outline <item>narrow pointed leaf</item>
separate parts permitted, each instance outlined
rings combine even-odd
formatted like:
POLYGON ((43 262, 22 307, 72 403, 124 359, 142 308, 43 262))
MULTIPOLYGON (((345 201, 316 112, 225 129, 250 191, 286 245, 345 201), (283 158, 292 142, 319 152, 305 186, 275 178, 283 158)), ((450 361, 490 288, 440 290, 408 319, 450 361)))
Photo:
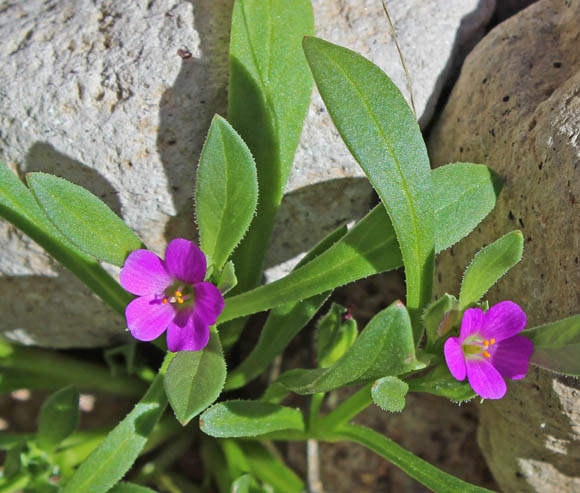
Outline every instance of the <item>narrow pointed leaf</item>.
MULTIPOLYGON (((241 387, 261 374, 275 358, 279 354, 283 351, 294 338, 306 325, 319 310, 332 292, 328 291, 300 302, 287 303, 277 307, 271 312, 260 334, 258 342, 246 359, 235 369, 228 374, 228 378, 225 386, 226 390, 230 390, 241 387)), ((306 264, 328 249, 346 234, 346 227, 344 226, 335 230, 315 246, 297 265, 297 269, 306 264)))
POLYGON ((490 490, 473 485, 440 470, 397 444, 385 436, 375 431, 365 427, 354 425, 346 425, 333 436, 335 440, 341 439, 357 443, 375 452, 427 487, 430 491, 452 493, 490 493, 490 490))
POLYGON ((380 379, 375 382, 371 390, 371 394, 374 402, 382 409, 389 412, 399 412, 403 410, 405 406, 405 397, 408 391, 409 387, 407 383, 393 376, 388 376, 380 379))
POLYGON ((250 493, 250 485, 252 478, 250 474, 244 474, 235 480, 232 484, 231 493, 250 493))
MULTIPOLYGON (((280 280, 228 299, 224 311, 219 319, 220 323, 261 311, 289 302, 307 298, 374 274, 401 267, 402 259, 393 228, 384 207, 379 204, 338 242, 318 257, 280 280)), ((435 235, 437 252, 447 249, 473 230, 493 208, 500 188, 499 178, 484 165, 465 163, 456 163, 438 168, 432 172, 434 185, 433 205, 437 223, 442 225, 435 235)))
POLYGON ((132 251, 142 247, 142 242, 106 204, 87 190, 64 179, 45 173, 28 173, 27 179, 28 184, 33 193, 35 198, 50 220, 67 239, 81 250, 98 259, 118 266, 122 266, 127 255, 132 251))
POLYGON ((236 266, 239 284, 235 292, 243 292, 256 286, 260 280, 264 254, 269 241, 274 219, 282 197, 309 104, 313 83, 301 46, 302 37, 313 33, 314 25, 312 8, 309 0, 269 0, 236 0, 233 8, 230 44, 230 70, 228 120, 247 144, 256 161, 260 194, 256 216, 247 235, 235 252, 233 260, 236 266))
POLYGON ((253 218, 258 198, 258 186, 255 163, 250 151, 241 138, 226 120, 216 114, 213 120, 201 154, 197 175, 195 201, 197 222, 199 229, 202 250, 213 258, 217 269, 221 269, 234 249, 246 232, 253 218))
POLYGON ((22 231, 41 246, 60 263, 74 274, 101 298, 118 312, 123 314, 126 306, 131 300, 131 296, 106 272, 94 258, 81 251, 64 237, 49 220, 38 204, 30 191, 8 168, 4 163, 0 162, 0 215, 22 231))
POLYGON ((461 311, 479 301, 488 290, 515 265, 521 260, 523 252, 524 235, 519 231, 512 231, 479 251, 465 272, 461 287, 459 299, 461 311))
POLYGON ((524 330, 521 334, 531 339, 534 343, 534 352, 531 358, 531 363, 551 371, 577 377, 580 376, 580 315, 575 315, 561 320, 533 328, 524 330))
POLYGON ((219 396, 223 388, 226 376, 226 366, 219 338, 216 333, 212 332, 207 347, 200 351, 184 351, 177 353, 175 357, 170 364, 164 379, 164 384, 169 401, 179 421, 184 425, 214 402, 219 396))
POLYGON ((415 328, 415 337, 418 343, 422 326, 419 322, 420 309, 430 301, 434 266, 435 242, 434 238, 435 230, 432 197, 432 179, 427 151, 416 119, 399 90, 384 72, 370 61, 350 50, 316 38, 305 38, 303 44, 306 56, 321 95, 336 127, 351 153, 363 169, 382 201, 392 222, 402 254, 405 269, 407 292, 407 303, 415 328))
POLYGON ((63 489, 63 493, 104 493, 108 491, 123 477, 133 464, 147 441, 155 425, 167 407, 167 400, 163 386, 163 375, 173 355, 168 354, 159 373, 146 393, 129 414, 107 435, 105 439, 89 456, 80 466, 63 489))
POLYGON ((304 418, 299 410, 275 404, 258 401, 247 401, 238 400, 219 403, 204 412, 200 419, 200 427, 203 432, 211 436, 220 438, 237 437, 254 437, 281 430, 304 430, 304 418))
POLYGON ((274 491, 283 491, 289 493, 299 493, 304 490, 304 484, 298 475, 282 462, 280 457, 276 456, 260 442, 256 441, 240 441, 240 445, 244 453, 252 475, 273 488, 274 491))
POLYGON ((353 344, 358 334, 358 329, 356 321, 352 317, 344 318, 347 313, 347 309, 333 302, 330 309, 324 316, 320 318, 317 324, 317 360, 319 368, 326 368, 331 366, 342 357, 345 353, 353 344))
POLYGON ((409 315, 404 305, 400 302, 395 302, 387 308, 378 313, 368 324, 348 351, 332 367, 311 370, 299 369, 291 370, 280 376, 279 382, 293 392, 301 394, 311 394, 319 392, 326 392, 344 386, 367 382, 381 377, 399 375, 425 366, 416 359, 411 325, 409 315))
POLYGON ((51 452, 66 438, 75 431, 78 424, 79 416, 79 391, 74 387, 68 387, 54 393, 46 399, 41 408, 38 420, 38 446, 43 450, 51 452))
POLYGON ((108 493, 156 493, 155 490, 133 483, 121 482, 114 486, 108 493))

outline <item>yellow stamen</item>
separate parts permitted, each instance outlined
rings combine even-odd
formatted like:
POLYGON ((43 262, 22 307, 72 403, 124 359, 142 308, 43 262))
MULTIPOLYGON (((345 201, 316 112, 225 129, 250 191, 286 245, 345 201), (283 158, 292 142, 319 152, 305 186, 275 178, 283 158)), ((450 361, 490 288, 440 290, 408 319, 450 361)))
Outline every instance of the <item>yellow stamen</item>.
POLYGON ((167 298, 163 298, 162 302, 163 304, 167 304, 168 302, 167 298))
POLYGON ((488 340, 484 340, 483 343, 486 347, 489 346, 489 342, 488 340))
POLYGON ((184 300, 180 295, 177 299, 177 303, 180 304, 184 303, 184 300))
POLYGON ((492 346, 495 342, 496 341, 495 338, 492 338, 491 341, 492 346))
POLYGON ((179 291, 175 291, 175 293, 174 293, 177 298, 179 298, 183 296, 181 292, 179 291))
POLYGON ((490 358, 491 356, 489 352, 485 351, 482 352, 484 353, 482 353, 485 358, 490 358))

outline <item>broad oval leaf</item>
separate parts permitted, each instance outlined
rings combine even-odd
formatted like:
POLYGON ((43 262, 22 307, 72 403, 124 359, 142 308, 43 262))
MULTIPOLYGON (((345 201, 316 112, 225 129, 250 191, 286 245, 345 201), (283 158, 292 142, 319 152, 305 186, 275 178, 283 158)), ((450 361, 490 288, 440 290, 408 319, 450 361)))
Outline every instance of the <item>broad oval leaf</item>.
POLYGON ((284 187, 288 177, 309 104, 313 83, 301 45, 303 36, 312 34, 314 30, 313 12, 310 0, 268 0, 236 0, 233 7, 230 41, 230 66, 228 120, 245 141, 256 160, 260 197, 256 215, 248 233, 235 251, 233 259, 236 266, 239 283, 236 292, 242 292, 255 287, 260 281, 264 254, 268 245, 275 216, 281 201, 284 187))
POLYGON ((524 330, 521 334, 531 339, 534 344, 534 352, 530 361, 535 365, 551 371, 577 377, 580 376, 580 315, 574 315, 574 316, 529 329, 524 330))
POLYGON ((434 238, 435 230, 432 197, 432 179, 428 154, 416 119, 397 87, 382 70, 365 58, 350 50, 316 38, 307 38, 303 42, 304 50, 316 83, 330 115, 342 138, 352 154, 363 169, 380 197, 392 222, 402 254, 405 269, 407 292, 407 304, 415 330, 415 340, 419 341, 422 327, 419 321, 420 309, 430 301, 434 266, 435 242, 434 238))
POLYGON ((66 438, 75 431, 78 424, 79 416, 79 390, 72 386, 60 390, 49 396, 44 402, 41 407, 38 422, 38 446, 42 449, 48 452, 52 451, 66 438))
POLYGON ((142 242, 106 204, 87 190, 64 179, 45 173, 36 172, 27 174, 27 182, 38 203, 58 230, 72 243, 82 250, 98 259, 118 266, 122 266, 127 255, 132 251, 142 247, 142 242))
POLYGON ((12 173, 4 163, 0 162, 0 215, 6 219, 40 245, 59 262, 73 273, 103 300, 119 313, 123 314, 126 306, 132 298, 101 266, 94 258, 84 253, 66 239, 51 222, 39 206, 30 190, 12 173))
POLYGON ((393 376, 388 376, 377 380, 373 385, 371 392, 372 397, 375 404, 385 411, 392 412, 399 412, 403 410, 405 406, 405 397, 409 389, 409 385, 405 382, 393 376))
MULTIPOLYGON (((261 374, 275 358, 279 354, 284 350, 297 334, 312 318, 318 311, 329 296, 331 292, 326 292, 299 302, 288 303, 277 307, 270 313, 262 329, 258 342, 243 362, 229 374, 226 382, 225 389, 230 390, 241 387, 261 374)), ((306 264, 329 248, 347 233, 344 225, 332 232, 320 242, 297 264, 296 269, 306 264)))
POLYGON ((304 422, 303 415, 299 410, 271 403, 259 401, 251 401, 236 400, 219 403, 204 412, 200 419, 200 429, 209 435, 220 438, 235 437, 253 437, 283 430, 304 430, 304 422))
POLYGON ((386 376, 399 375, 425 366, 416 359, 412 330, 409 315, 405 307, 401 302, 397 301, 374 316, 354 343, 342 357, 331 367, 311 370, 299 369, 291 370, 280 376, 279 382, 293 392, 300 394, 309 394, 329 391, 347 385, 362 383, 386 376))
POLYGON ((202 250, 213 258, 217 269, 220 270, 246 232, 254 216, 258 198, 258 186, 256 168, 251 152, 241 138, 226 120, 216 114, 213 120, 202 150, 197 172, 197 177, 195 199, 196 215, 202 250))
POLYGON ((459 299, 460 311, 473 304, 477 303, 492 286, 515 265, 522 259, 524 239, 521 231, 512 231, 497 240, 493 243, 481 249, 474 257, 471 263, 466 270, 462 281, 459 299))
POLYGON ((79 467, 64 488, 62 493, 104 493, 108 491, 123 477, 133 464, 147 441, 154 427, 165 410, 167 405, 167 400, 163 386, 163 375, 173 355, 169 353, 165 358, 162 368, 146 393, 127 416, 106 436, 104 440, 79 467))
POLYGON ((226 376, 226 365, 218 335, 213 330, 208 344, 202 351, 184 351, 177 353, 170 364, 164 379, 164 383, 167 396, 178 420, 184 425, 214 402, 219 396, 223 388, 226 376))
POLYGON ((453 377, 446 366, 440 365, 426 374, 420 377, 411 379, 407 381, 410 391, 415 392, 422 392, 442 396, 457 402, 467 401, 475 397, 475 394, 467 381, 458 381, 453 377))
MULTIPOLYGON (((261 311, 289 302, 307 298, 374 274, 397 268, 402 266, 402 258, 391 223, 383 206, 379 204, 364 218, 360 221, 337 243, 315 259, 282 279, 239 295, 228 298, 225 308, 219 319, 220 323, 261 311)), ((435 235, 437 252, 447 249, 473 230, 493 208, 501 185, 499 177, 485 166, 471 163, 456 163, 438 168, 432 172, 435 191, 433 201, 437 224, 442 224, 435 235)))

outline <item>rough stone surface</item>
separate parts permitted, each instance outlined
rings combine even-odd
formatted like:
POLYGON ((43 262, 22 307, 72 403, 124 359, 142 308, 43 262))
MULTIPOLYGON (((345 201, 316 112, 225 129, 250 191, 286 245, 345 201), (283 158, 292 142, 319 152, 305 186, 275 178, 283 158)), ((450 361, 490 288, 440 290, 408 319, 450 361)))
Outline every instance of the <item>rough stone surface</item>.
MULTIPOLYGON (((578 19, 580 15, 580 1, 542 0, 501 24, 485 37, 467 59, 447 105, 430 138, 429 149, 434 165, 454 161, 485 162, 504 177, 506 182, 495 210, 469 238, 437 258, 438 292, 457 292, 463 268, 479 247, 514 229, 520 229, 526 238, 524 260, 491 290, 488 297, 492 303, 511 298, 525 308, 528 316, 528 327, 576 314, 580 305, 580 121, 580 61, 578 19)), ((504 491, 578 491, 580 487, 580 396, 578 380, 559 376, 535 369, 523 381, 509 384, 507 397, 499 401, 487 401, 482 408, 479 441, 492 471, 504 491)))
MULTIPOLYGON (((161 253, 169 237, 194 235, 191 199, 196 162, 213 113, 225 113, 226 101, 228 34, 233 0, 155 0, 132 2, 117 0, 32 0, 25 2, 4 2, 0 10, 2 72, 0 76, 0 156, 21 176, 27 171, 44 171, 58 174, 90 189, 116 210, 153 250, 161 253)), ((39 248, 3 221, 0 225, 1 331, 23 342, 55 347, 106 345, 123 338, 123 320, 94 300, 81 284, 53 263, 39 248)), ((319 98, 315 94, 275 237, 268 266, 285 265, 277 275, 288 271, 296 257, 338 223, 359 217, 368 209, 371 192, 331 124, 319 98)), ((427 122, 443 84, 463 55, 481 35, 493 11, 495 0, 454 0, 444 5, 416 0, 412 2, 391 2, 392 17, 411 72, 418 114, 427 122)), ((319 35, 361 52, 383 67, 404 90, 405 80, 380 3, 373 0, 315 0, 314 5, 319 35)))

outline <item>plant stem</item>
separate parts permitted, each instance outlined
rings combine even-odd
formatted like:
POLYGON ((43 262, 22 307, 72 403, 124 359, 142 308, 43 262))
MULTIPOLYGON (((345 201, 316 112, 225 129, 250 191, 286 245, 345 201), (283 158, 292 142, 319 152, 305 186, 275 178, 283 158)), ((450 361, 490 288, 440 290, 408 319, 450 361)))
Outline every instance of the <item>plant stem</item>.
POLYGON ((309 418, 309 427, 313 429, 318 418, 323 400, 325 396, 325 393, 317 393, 312 395, 310 403, 309 418))
POLYGON ((357 391, 333 411, 326 416, 318 420, 317 427, 318 430, 334 430, 345 423, 349 421, 369 406, 372 402, 371 389, 374 382, 371 382, 357 391))

